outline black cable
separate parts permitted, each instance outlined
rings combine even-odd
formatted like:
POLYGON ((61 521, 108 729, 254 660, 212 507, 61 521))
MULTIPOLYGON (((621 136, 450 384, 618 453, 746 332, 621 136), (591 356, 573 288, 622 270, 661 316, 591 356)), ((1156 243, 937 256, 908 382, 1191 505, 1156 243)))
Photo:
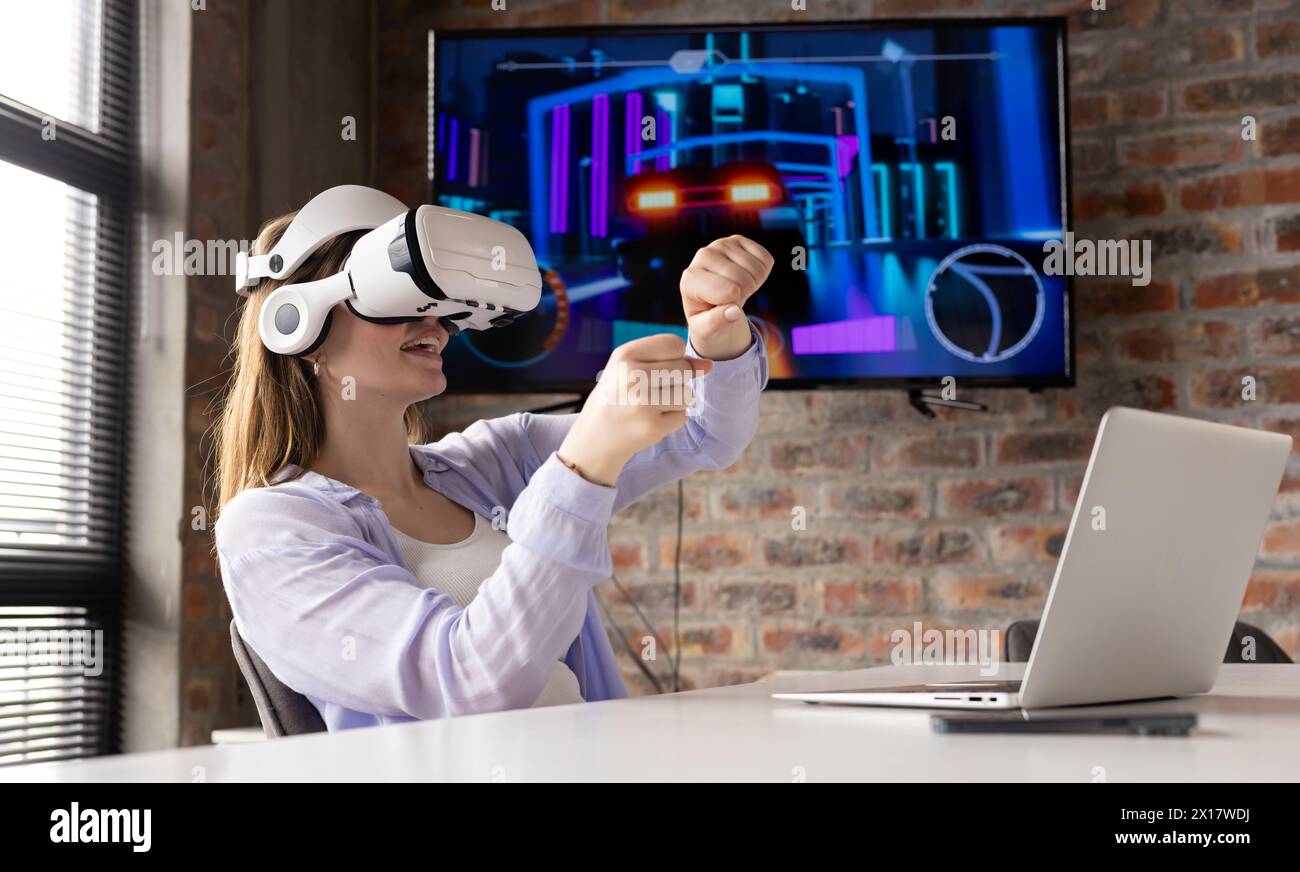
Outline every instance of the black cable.
POLYGON ((681 650, 680 621, 681 587, 681 558, 683 531, 684 501, 684 480, 679 478, 677 498, 677 527, 674 569, 674 638, 673 661, 673 690, 677 693, 680 689, 680 672, 681 650))
POLYGON ((621 626, 614 619, 599 595, 596 600, 608 625, 612 625, 615 630, 615 634, 630 657, 654 687, 657 693, 662 694, 663 690, 657 678, 647 666, 628 640, 621 626))
POLYGON ((668 647, 657 631, 648 617, 642 610, 637 602, 620 583, 616 576, 612 574, 610 579, 625 601, 630 603, 647 632, 652 636, 657 647, 655 651, 663 651, 668 652, 668 647))

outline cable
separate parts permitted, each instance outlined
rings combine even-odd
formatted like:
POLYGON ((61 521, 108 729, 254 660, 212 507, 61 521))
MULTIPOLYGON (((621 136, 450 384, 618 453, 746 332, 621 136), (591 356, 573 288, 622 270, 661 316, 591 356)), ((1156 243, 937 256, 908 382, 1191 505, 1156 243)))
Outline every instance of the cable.
POLYGON ((660 636, 650 620, 645 614, 636 601, 619 582, 616 576, 612 574, 610 579, 625 601, 631 604, 643 626, 651 635, 654 640, 658 650, 668 651, 668 647, 660 636))
POLYGON ((674 569, 674 631, 673 670, 672 675, 674 692, 678 692, 680 687, 681 638, 680 633, 681 579, 681 557, 683 533, 684 499, 684 479, 678 479, 677 498, 677 527, 674 569))
POLYGON ((646 665, 628 640, 622 628, 610 613, 600 597, 596 597, 597 604, 600 608, 606 622, 614 628, 615 634, 630 657, 654 687, 657 693, 662 694, 663 689, 658 679, 646 665))

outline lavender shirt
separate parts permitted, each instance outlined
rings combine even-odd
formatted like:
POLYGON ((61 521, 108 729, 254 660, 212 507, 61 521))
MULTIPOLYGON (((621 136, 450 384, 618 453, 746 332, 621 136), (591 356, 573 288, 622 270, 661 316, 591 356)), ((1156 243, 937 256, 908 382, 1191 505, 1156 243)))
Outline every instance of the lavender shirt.
POLYGON ((242 491, 223 509, 215 529, 221 573, 239 632, 281 681, 312 701, 330 730, 528 707, 537 699, 557 657, 573 669, 586 702, 628 696, 591 590, 613 572, 607 530, 611 515, 655 488, 702 468, 719 468, 734 464, 757 430, 758 395, 767 382, 767 362, 758 340, 739 358, 720 362, 696 383, 698 412, 680 429, 632 458, 612 488, 590 483, 559 463, 554 454, 577 416, 519 414, 479 422, 436 443, 409 448, 429 487, 488 519, 504 512, 509 539, 497 571, 485 580, 467 609, 434 588, 422 588, 406 567, 380 503, 355 488, 311 471, 290 482, 282 479, 296 468, 285 470, 273 486, 242 491))

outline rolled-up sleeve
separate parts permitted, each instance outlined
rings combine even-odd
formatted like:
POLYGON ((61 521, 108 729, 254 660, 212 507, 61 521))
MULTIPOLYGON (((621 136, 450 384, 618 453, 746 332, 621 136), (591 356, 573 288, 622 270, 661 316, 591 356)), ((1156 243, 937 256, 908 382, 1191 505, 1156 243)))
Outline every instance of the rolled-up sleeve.
POLYGON ((225 508, 215 530, 222 575, 241 634, 282 682, 307 696, 373 715, 427 718, 527 707, 540 695, 554 663, 570 645, 584 622, 589 589, 611 573, 606 530, 615 490, 584 482, 554 460, 542 466, 516 501, 507 526, 512 543, 504 549, 500 566, 464 610, 438 591, 419 587, 409 572, 389 560, 363 538, 349 509, 328 499, 268 489, 247 490, 225 508))

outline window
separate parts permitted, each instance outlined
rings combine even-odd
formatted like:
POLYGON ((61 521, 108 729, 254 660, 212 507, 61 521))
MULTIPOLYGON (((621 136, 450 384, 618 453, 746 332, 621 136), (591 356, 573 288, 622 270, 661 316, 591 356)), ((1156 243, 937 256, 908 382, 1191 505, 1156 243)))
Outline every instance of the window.
POLYGON ((123 583, 124 470, 130 325, 130 281, 137 29, 135 0, 0 0, 0 265, 0 476, 0 764, 70 758, 117 750, 117 691, 123 583))

